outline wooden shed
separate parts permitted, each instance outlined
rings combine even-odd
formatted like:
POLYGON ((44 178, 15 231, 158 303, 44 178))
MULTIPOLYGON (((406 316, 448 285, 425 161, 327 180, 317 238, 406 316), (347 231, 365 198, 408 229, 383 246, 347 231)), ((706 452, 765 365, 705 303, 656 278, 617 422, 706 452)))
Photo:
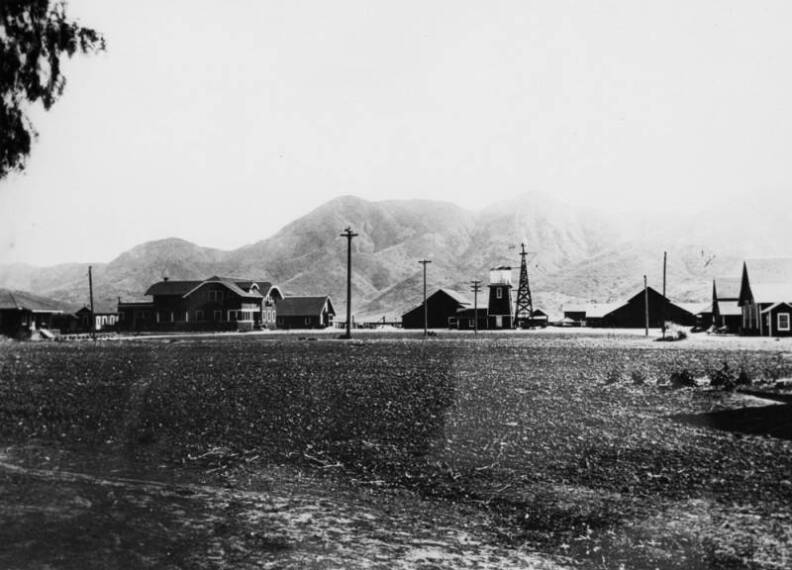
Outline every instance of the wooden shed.
POLYGON ((332 325, 335 312, 329 296, 291 296, 283 299, 276 304, 276 322, 278 328, 287 329, 310 329, 325 328, 332 325))

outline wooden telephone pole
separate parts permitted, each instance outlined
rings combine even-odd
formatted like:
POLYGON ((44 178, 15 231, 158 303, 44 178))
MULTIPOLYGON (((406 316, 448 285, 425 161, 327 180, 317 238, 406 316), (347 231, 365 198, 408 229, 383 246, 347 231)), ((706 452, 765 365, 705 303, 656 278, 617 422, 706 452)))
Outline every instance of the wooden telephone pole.
POLYGON ((91 336, 95 342, 96 339, 96 334, 94 304, 93 290, 92 279, 92 266, 89 266, 88 270, 89 286, 90 312, 90 322, 89 324, 91 336))
POLYGON ((644 292, 645 314, 645 336, 648 337, 649 333, 650 315, 649 310, 649 298, 647 280, 647 276, 645 275, 643 276, 644 284, 644 292))
POLYGON ((663 287, 662 291, 663 297, 663 301, 661 307, 662 338, 665 338, 666 329, 665 312, 666 306, 668 302, 666 296, 666 279, 667 257, 667 253, 668 252, 664 251, 663 262, 663 287))
POLYGON ((426 268, 427 264, 431 263, 431 260, 424 259, 417 262, 423 265, 423 297, 424 319, 424 337, 428 337, 428 308, 426 302, 427 297, 426 268))
POLYGON ((481 289, 481 280, 472 280, 471 283, 471 289, 474 293, 474 334, 477 335, 478 329, 478 321, 477 300, 477 296, 481 289))
POLYGON ((346 334, 341 338, 350 339, 351 337, 351 243, 353 238, 358 236, 358 234, 352 232, 351 227, 348 226, 341 235, 341 237, 346 237, 348 242, 347 253, 347 288, 346 303, 347 307, 346 324, 346 334))

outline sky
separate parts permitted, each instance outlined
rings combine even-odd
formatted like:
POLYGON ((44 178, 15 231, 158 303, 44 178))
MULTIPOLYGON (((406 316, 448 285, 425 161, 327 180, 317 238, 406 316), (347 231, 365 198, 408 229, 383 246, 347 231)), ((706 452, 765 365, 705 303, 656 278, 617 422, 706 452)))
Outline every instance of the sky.
POLYGON ((792 33, 792 3, 785 0, 756 2, 721 0, 518 1, 230 0, 141 0, 121 2, 69 0, 69 15, 106 35, 107 52, 68 61, 66 93, 48 113, 34 107, 29 114, 39 133, 25 172, 0 180, 0 263, 19 262, 42 265, 73 261, 105 262, 140 242, 176 235, 204 246, 231 249, 259 240, 338 195, 352 194, 371 200, 424 198, 451 201, 473 210, 530 191, 544 192, 570 203, 624 212, 706 208, 714 203, 792 204, 792 33))

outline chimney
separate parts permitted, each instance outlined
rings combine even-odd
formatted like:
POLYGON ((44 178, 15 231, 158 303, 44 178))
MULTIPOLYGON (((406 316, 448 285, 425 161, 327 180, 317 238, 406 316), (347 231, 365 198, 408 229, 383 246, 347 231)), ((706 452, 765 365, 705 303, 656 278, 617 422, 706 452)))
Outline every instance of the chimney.
POLYGON ((163 276, 163 281, 165 282, 169 281, 169 277, 167 276, 163 276))

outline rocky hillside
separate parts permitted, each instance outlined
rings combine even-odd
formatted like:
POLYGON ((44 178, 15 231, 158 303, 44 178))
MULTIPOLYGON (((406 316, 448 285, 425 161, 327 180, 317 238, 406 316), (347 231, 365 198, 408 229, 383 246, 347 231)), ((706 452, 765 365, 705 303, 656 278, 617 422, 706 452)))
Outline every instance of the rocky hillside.
MULTIPOLYGON (((93 263, 95 295, 99 307, 113 307, 117 299, 139 299, 149 285, 166 275, 174 279, 199 279, 215 274, 272 280, 291 294, 331 294, 340 315, 345 310, 346 240, 339 235, 347 225, 360 235, 353 240, 353 293, 356 318, 394 318, 421 300, 421 257, 433 260, 427 271, 430 289, 442 286, 466 290, 471 279, 487 280, 487 268, 497 265, 519 266, 518 246, 523 240, 531 253, 530 274, 537 304, 556 314, 566 300, 616 300, 632 294, 640 287, 644 273, 654 287, 661 287, 662 251, 669 251, 669 296, 684 301, 706 300, 713 276, 738 274, 742 257, 760 252, 779 254, 788 241, 789 225, 774 222, 742 228, 738 236, 732 229, 745 209, 734 207, 702 221, 700 216, 685 213, 625 222, 610 214, 574 207, 542 194, 529 194, 473 212, 448 203, 416 200, 371 202, 347 195, 330 201, 266 239, 232 251, 207 248, 176 238, 148 242, 129 250, 108 263, 93 263)), ((87 303, 87 264, 67 264, 44 268, 15 264, 0 267, 0 287, 29 290, 77 305, 87 303)))

